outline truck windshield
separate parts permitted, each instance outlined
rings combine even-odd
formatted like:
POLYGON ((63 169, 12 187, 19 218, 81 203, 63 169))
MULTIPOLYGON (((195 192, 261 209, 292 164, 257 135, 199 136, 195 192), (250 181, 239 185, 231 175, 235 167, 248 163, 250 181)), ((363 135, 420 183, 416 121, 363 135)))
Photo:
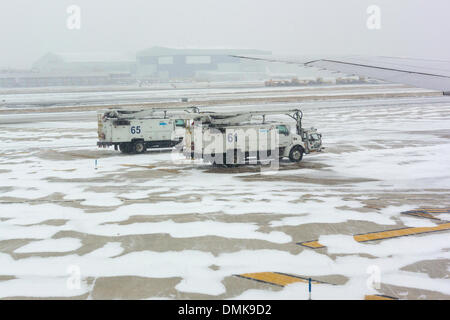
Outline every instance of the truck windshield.
POLYGON ((180 119, 176 119, 178 120, 175 120, 175 125, 178 127, 185 127, 185 123, 184 120, 180 119))
POLYGON ((279 134, 281 134, 288 135, 289 133, 289 131, 285 125, 281 125, 277 126, 277 127, 279 134))

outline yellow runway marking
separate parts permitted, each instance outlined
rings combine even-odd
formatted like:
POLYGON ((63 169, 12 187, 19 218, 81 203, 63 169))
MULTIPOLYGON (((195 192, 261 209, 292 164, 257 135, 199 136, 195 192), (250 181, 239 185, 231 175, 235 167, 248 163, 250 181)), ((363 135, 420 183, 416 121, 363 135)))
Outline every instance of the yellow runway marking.
POLYGON ((365 298, 365 300, 398 300, 397 298, 381 295, 366 295, 365 298))
POLYGON ((435 216, 444 213, 450 213, 450 208, 422 208, 420 209, 413 210, 402 212, 404 214, 431 219, 442 221, 443 220, 435 216))
POLYGON ((156 167, 157 166, 151 165, 144 165, 128 164, 121 164, 121 166, 126 167, 132 167, 143 168, 152 169, 156 167))
MULTIPOLYGON (((446 212, 450 212, 450 208, 421 208, 416 210, 423 211, 431 211, 446 212)), ((413 209, 412 211, 414 211, 413 209)))
MULTIPOLYGON (((236 276, 247 279, 269 284, 283 287, 290 284, 299 282, 303 283, 307 283, 309 282, 308 278, 298 276, 275 272, 259 272, 257 273, 247 273, 236 275, 236 276)), ((398 300, 397 298, 383 295, 376 294, 374 295, 366 295, 364 300, 398 300)), ((318 280, 312 280, 311 283, 314 284, 327 284, 326 282, 316 281, 318 280)))
POLYGON ((304 246, 315 249, 322 248, 325 246, 321 244, 316 240, 315 241, 311 241, 298 243, 299 244, 303 246, 304 246))
MULTIPOLYGON (((273 272, 260 272, 258 273, 248 273, 237 275, 239 277, 266 283, 275 285, 280 286, 285 286, 289 284, 298 282, 307 283, 310 281, 306 278, 281 273, 273 272)), ((312 280, 311 283, 313 284, 326 283, 320 281, 312 280)))
POLYGON ((431 219, 438 220, 442 220, 428 213, 422 212, 416 211, 418 212, 408 212, 403 214, 405 214, 413 216, 421 217, 431 219))
MULTIPOLYGON (((446 230, 450 229, 450 223, 444 223, 434 227, 418 227, 406 228, 384 231, 379 232, 375 232, 353 236, 356 242, 361 242, 372 241, 411 235, 418 234, 440 231, 446 230)), ((311 241, 297 243, 300 245, 315 249, 326 247, 317 241, 311 241)))

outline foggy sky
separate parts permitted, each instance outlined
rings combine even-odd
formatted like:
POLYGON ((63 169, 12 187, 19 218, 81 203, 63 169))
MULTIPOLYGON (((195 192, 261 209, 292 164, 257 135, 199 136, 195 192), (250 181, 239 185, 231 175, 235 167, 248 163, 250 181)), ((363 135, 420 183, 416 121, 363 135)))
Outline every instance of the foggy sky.
POLYGON ((245 48, 269 50, 277 54, 319 55, 352 54, 381 55, 441 59, 450 60, 449 27, 450 2, 446 0, 373 0, 317 0, 313 1, 289 0, 148 0, 2 0, 0 4, 0 67, 29 68, 34 61, 47 52, 133 52, 155 46, 186 48, 245 48), (378 5, 381 10, 381 30, 369 30, 366 25, 367 17, 366 8, 372 4, 378 5), (74 4, 81 8, 81 30, 70 30, 66 27, 67 7, 74 4))

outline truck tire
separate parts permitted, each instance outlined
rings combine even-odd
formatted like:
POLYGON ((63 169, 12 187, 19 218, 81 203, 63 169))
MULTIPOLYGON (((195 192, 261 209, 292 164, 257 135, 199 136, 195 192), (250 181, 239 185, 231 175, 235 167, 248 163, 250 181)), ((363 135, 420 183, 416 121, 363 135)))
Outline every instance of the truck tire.
POLYGON ((135 141, 133 145, 133 152, 138 154, 140 153, 144 153, 146 151, 146 147, 144 141, 135 141))
POLYGON ((301 161, 303 156, 304 150, 300 145, 295 145, 291 150, 289 154, 289 158, 291 162, 299 162, 301 161))
POLYGON ((120 151, 123 153, 130 153, 130 147, 129 143, 120 143, 119 146, 120 151))

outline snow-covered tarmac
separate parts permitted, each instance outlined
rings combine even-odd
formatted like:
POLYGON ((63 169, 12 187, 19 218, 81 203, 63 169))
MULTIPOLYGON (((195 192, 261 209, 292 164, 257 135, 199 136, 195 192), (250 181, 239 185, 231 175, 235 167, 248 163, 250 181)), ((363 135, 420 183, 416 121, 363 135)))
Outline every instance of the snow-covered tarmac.
MULTIPOLYGON (((407 227, 431 227, 439 223, 433 220, 405 215, 400 212, 420 208, 450 208, 450 98, 418 97, 394 104, 394 99, 365 101, 312 102, 303 106, 305 127, 315 126, 324 134, 324 153, 307 155, 299 165, 283 161, 278 172, 262 175, 259 167, 219 168, 194 164, 167 150, 148 152, 142 155, 123 155, 111 149, 96 149, 96 121, 94 113, 83 121, 37 122, 0 125, 0 298, 47 298, 51 297, 100 298, 268 298, 307 299, 307 283, 296 283, 281 287, 236 277, 243 273, 280 272, 327 282, 313 286, 313 299, 362 299, 370 293, 410 299, 450 298, 450 230, 364 243, 357 243, 351 235, 407 227), (327 247, 315 250, 296 244, 307 240, 318 240, 327 247), (379 289, 367 285, 374 276, 381 281, 379 289)), ((439 218, 450 221, 450 214, 441 214, 439 218)))

